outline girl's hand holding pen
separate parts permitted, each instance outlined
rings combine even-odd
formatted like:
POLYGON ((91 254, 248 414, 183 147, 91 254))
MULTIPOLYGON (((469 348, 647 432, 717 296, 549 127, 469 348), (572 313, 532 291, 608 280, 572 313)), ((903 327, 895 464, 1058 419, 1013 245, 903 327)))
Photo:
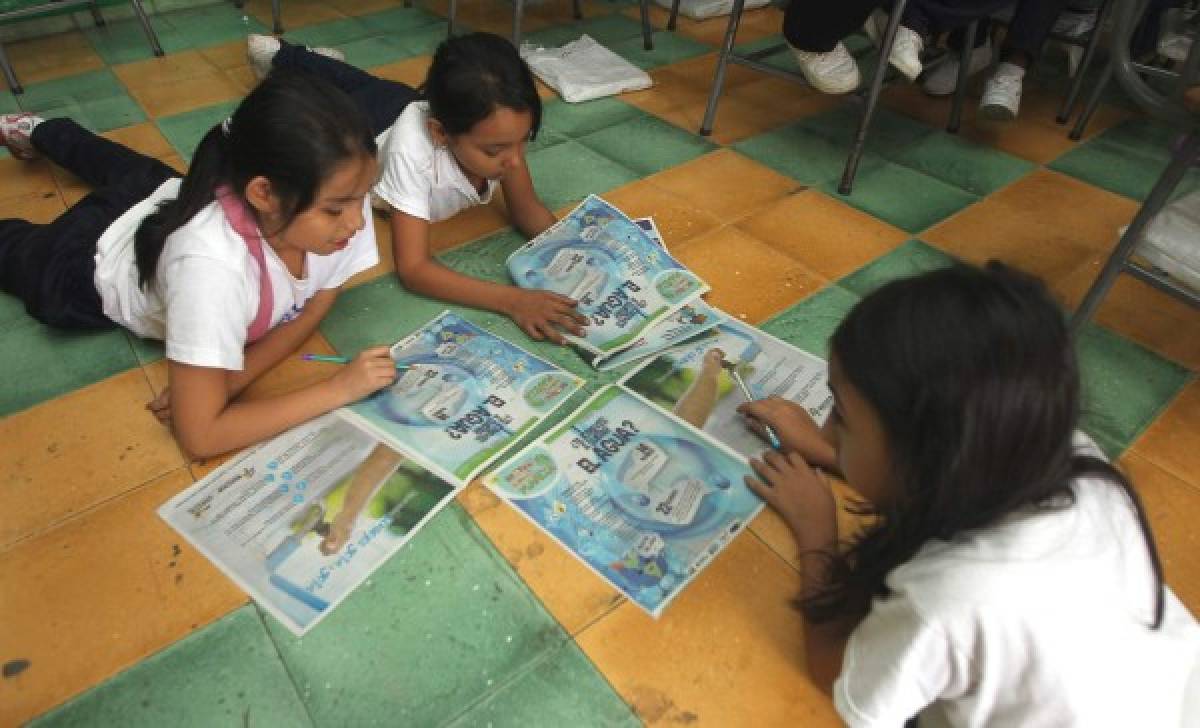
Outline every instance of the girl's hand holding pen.
POLYGON ((780 452, 796 452, 813 465, 826 470, 836 471, 836 452, 825 434, 803 407, 789 400, 776 396, 745 403, 738 407, 737 411, 747 418, 749 427, 763 437, 767 437, 765 427, 769 425, 776 433, 781 443, 780 452))
POLYGON ((346 403, 354 402, 392 383, 396 376, 396 365, 390 354, 390 346, 379 346, 362 350, 350 363, 340 369, 330 380, 344 397, 346 403))

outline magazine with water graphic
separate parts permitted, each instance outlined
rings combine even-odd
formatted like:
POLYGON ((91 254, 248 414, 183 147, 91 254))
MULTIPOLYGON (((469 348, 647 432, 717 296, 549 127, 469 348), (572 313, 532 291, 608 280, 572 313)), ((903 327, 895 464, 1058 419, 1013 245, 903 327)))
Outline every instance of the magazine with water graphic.
POLYGON ((594 195, 587 198, 567 216, 510 255, 506 264, 513 279, 521 287, 550 290, 576 299, 579 311, 587 318, 584 337, 566 336, 598 367, 603 360, 636 343, 645 332, 709 290, 708 285, 677 261, 640 226, 606 201, 594 195))
POLYGON ((745 418, 735 410, 747 400, 722 362, 727 361, 737 370, 755 399, 777 396, 799 403, 818 424, 823 423, 832 409, 833 399, 828 387, 827 365, 824 361, 754 327, 714 309, 720 320, 716 326, 683 344, 666 349, 628 374, 623 381, 624 385, 665 410, 699 428, 745 457, 757 456, 767 447, 766 443, 747 427, 745 418))
POLYGON ((341 416, 374 435, 425 468, 456 485, 465 485, 530 429, 553 412, 583 385, 583 380, 452 313, 446 311, 390 349, 399 371, 393 384, 338 412, 341 416))
POLYGON ((309 631, 402 546, 457 493, 456 489, 335 414, 327 414, 241 453, 160 507, 157 513, 268 612, 299 637, 309 631))
POLYGON ((602 389, 563 423, 522 450, 483 479, 485 484, 634 602, 656 617, 705 566, 745 527, 764 505, 743 483, 750 467, 738 453, 619 385, 602 389))

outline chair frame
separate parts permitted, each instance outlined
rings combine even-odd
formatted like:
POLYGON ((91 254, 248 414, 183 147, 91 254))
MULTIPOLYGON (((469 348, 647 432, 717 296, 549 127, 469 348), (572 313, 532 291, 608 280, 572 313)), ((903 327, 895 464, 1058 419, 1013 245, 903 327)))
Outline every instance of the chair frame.
MULTIPOLYGON (((524 15, 525 0, 513 0, 513 12, 511 38, 513 45, 520 49, 522 35, 522 26, 524 15)), ((653 30, 649 18, 649 0, 639 0, 643 39, 643 47, 647 50, 653 50, 653 30)), ((457 0, 449 0, 447 36, 454 35, 456 23, 457 0)), ((581 0, 572 0, 572 11, 574 20, 582 20, 583 16, 581 0)), ((404 0, 406 7, 412 7, 412 0, 404 0)), ((673 26, 669 25, 668 30, 674 30, 673 26)), ((679 0, 675 0, 676 8, 679 0)))
MULTIPOLYGON (((11 11, 0 13, 0 22, 26 19, 52 11, 67 10, 77 8, 88 7, 97 26, 104 27, 106 23, 95 0, 49 0, 39 4, 11 11)), ((129 0, 155 55, 160 57, 165 54, 150 22, 141 0, 129 0)), ((0 44, 0 68, 11 91, 18 95, 25 92, 18 79, 1 42, 0 44)))
POLYGON ((1115 12, 1117 20, 1112 41, 1112 60, 1107 68, 1133 100, 1154 118, 1188 129, 1183 141, 1128 227, 1070 321, 1072 330, 1077 334, 1092 317, 1119 274, 1125 272, 1195 307, 1200 307, 1200 294, 1177 284, 1166 276, 1137 263, 1132 258, 1146 228, 1167 203, 1183 177, 1200 156, 1200 118, 1185 108, 1182 99, 1184 93, 1200 71, 1200 38, 1194 42, 1179 74, 1171 74, 1176 83, 1168 97, 1154 90, 1143 80, 1144 67, 1130 59, 1130 40, 1138 20, 1144 16, 1148 3, 1144 0, 1117 0, 1115 12))

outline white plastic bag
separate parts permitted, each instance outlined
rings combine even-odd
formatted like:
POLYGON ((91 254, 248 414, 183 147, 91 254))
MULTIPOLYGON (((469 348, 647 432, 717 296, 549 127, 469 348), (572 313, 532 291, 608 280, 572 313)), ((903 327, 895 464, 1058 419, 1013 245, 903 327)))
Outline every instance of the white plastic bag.
POLYGON ((540 79, 553 88, 568 102, 580 102, 650 87, 653 83, 649 75, 586 35, 567 44, 559 48, 536 48, 529 44, 522 44, 521 55, 540 79))
MULTIPOLYGON (((733 0, 681 0, 679 14, 694 20, 701 20, 730 14, 733 6, 733 0)), ((746 0, 743 10, 750 10, 760 8, 769 4, 770 0, 746 0)), ((672 8, 673 0, 655 0, 656 4, 668 10, 672 8)))
POLYGON ((1200 190, 1181 197, 1163 208, 1148 225, 1135 253, 1178 282, 1200 292, 1200 190))

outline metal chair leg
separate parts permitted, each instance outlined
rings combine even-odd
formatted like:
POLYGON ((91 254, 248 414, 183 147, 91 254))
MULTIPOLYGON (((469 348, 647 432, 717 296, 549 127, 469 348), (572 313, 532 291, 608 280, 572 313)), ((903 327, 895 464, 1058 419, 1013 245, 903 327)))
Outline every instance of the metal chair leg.
POLYGON ((447 21, 447 37, 451 37, 454 35, 455 29, 457 5, 457 0, 449 0, 448 16, 447 21))
POLYGON ((90 12, 97 27, 106 27, 106 22, 100 11, 99 7, 96 1, 92 0, 89 6, 90 12))
POLYGON ((650 23, 649 12, 649 4, 650 0, 640 0, 640 12, 641 18, 644 50, 653 50, 653 30, 650 23))
POLYGON ((963 107, 965 101, 970 69, 969 57, 973 50, 978 28, 978 20, 974 20, 966 26, 963 49, 960 55, 957 79, 950 115, 946 129, 948 133, 957 134, 960 127, 963 107))
POLYGON ((284 31, 281 15, 281 0, 272 0, 272 9, 273 31, 276 35, 282 34, 284 31))
POLYGON ((583 14, 581 0, 573 0, 573 16, 575 20, 580 20, 584 18, 583 14))
POLYGON ((1125 267, 1146 227, 1167 203, 1171 195, 1200 153, 1200 132, 1192 131, 1187 135, 1181 148, 1177 151, 1129 226, 1072 318, 1071 327, 1073 334, 1077 334, 1095 312, 1103 298, 1114 283, 1117 276, 1125 267))
POLYGON ((514 0, 512 27, 512 42, 515 47, 520 48, 521 38, 521 26, 523 18, 524 3, 523 0, 514 0))
POLYGON ((24 90, 16 77, 15 72, 3 47, 3 43, 0 43, 0 69, 2 69, 5 79, 12 93, 18 95, 23 94, 24 90))
POLYGON ((404 7, 407 8, 412 8, 414 4, 412 0, 404 0, 404 7))
MULTIPOLYGON (((879 63, 873 76, 871 85, 866 98, 866 105, 857 130, 851 152, 848 158, 838 190, 841 195, 851 195, 854 180, 865 145, 867 135, 877 104, 889 63, 888 61, 907 0, 896 0, 891 11, 887 28, 879 53, 879 63)), ((968 47, 964 53, 970 53, 968 47)))
POLYGON ((672 6, 666 29, 673 32, 676 28, 681 0, 673 0, 672 6))
MULTIPOLYGON (((746 0, 734 0, 724 40, 718 57, 713 84, 708 100, 704 117, 699 132, 703 136, 711 135, 716 113, 717 103, 723 87, 726 71, 733 48, 744 7, 746 0)), ((678 7, 678 0, 675 0, 675 6, 678 7)))
POLYGON ((1112 4, 1110 0, 1104 0, 1097 14, 1096 25, 1092 30, 1085 48, 1084 53, 1070 86, 1067 94, 1062 103, 1056 116, 1056 123, 1065 124, 1069 119, 1078 101, 1084 80, 1094 58, 1102 34, 1101 30, 1112 4))
POLYGON ((164 53, 158 38, 151 24, 143 6, 141 0, 131 0, 134 11, 152 48, 153 54, 158 57, 162 57, 164 53))
POLYGON ((1103 93, 1113 78, 1114 70, 1111 60, 1106 65, 1101 74, 1092 93, 1069 135, 1070 139, 1076 141, 1080 140, 1091 118, 1099 107, 1103 93))

